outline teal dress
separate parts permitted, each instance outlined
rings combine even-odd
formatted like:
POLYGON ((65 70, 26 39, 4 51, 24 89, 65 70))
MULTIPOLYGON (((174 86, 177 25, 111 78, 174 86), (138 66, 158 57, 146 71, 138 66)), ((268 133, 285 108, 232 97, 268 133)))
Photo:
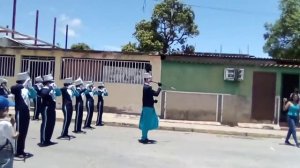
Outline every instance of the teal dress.
POLYGON ((157 129, 159 126, 159 122, 158 117, 154 108, 150 107, 144 107, 143 106, 142 111, 139 124, 139 129, 146 131, 157 129))

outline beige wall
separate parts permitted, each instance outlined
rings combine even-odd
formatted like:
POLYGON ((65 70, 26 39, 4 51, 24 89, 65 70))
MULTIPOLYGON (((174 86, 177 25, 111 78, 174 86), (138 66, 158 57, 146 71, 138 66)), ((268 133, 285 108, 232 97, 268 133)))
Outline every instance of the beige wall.
POLYGON ((217 95, 209 94, 194 93, 182 92, 166 92, 165 103, 165 118, 168 119, 188 120, 201 121, 216 121, 217 109, 217 95))
POLYGON ((243 96, 229 95, 224 95, 223 102, 223 107, 222 122, 224 123, 228 123, 235 124, 239 122, 250 122, 251 120, 251 109, 252 101, 243 96))
MULTIPOLYGON (((40 56, 55 57, 55 80, 57 85, 61 87, 63 86, 63 80, 60 79, 61 58, 64 57, 88 58, 103 59, 123 60, 146 61, 150 61, 152 68, 153 81, 160 81, 161 77, 161 61, 160 56, 155 55, 137 54, 124 54, 116 52, 76 52, 68 50, 67 51, 63 50, 41 49, 28 49, 0 48, 0 55, 16 55, 16 64, 15 75, 20 72, 21 68, 21 60, 22 56, 40 56)), ((109 112, 140 113, 142 105, 142 84, 129 84, 109 83, 105 83, 107 88, 109 92, 109 96, 105 98, 105 111, 109 112)), ((8 81, 8 86, 12 86, 15 82, 15 77, 7 77, 8 81)), ((61 108, 61 98, 58 98, 57 105, 58 108, 61 108)), ((160 109, 160 101, 156 105, 156 109, 160 109)), ((160 110, 157 110, 158 114, 160 115, 160 110)), ((157 99, 160 100, 160 95, 157 99)), ((156 88, 156 85, 153 86, 156 88)))
POLYGON ((167 119, 183 120, 206 121, 216 121, 227 124, 236 124, 239 122, 251 122, 251 100, 246 99, 246 97, 233 95, 223 94, 212 94, 208 93, 188 92, 179 92, 173 91, 171 92, 166 92, 165 101, 163 104, 164 116, 167 119), (218 101, 218 96, 220 98, 218 101))

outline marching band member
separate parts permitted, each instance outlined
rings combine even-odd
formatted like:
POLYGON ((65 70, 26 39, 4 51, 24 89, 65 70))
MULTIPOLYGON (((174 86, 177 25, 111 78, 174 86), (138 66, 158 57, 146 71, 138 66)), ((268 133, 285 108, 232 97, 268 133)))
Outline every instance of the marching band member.
POLYGON ((8 98, 8 96, 10 93, 10 92, 7 87, 7 80, 5 78, 1 77, 0 78, 0 96, 2 96, 6 98, 8 98))
POLYGON ((88 128, 93 129, 93 127, 91 125, 92 120, 93 116, 94 108, 94 97, 93 97, 96 93, 96 89, 93 85, 93 82, 92 81, 88 81, 86 85, 86 92, 85 90, 86 101, 87 115, 83 129, 84 127, 84 129, 88 128))
POLYGON ((64 115, 64 119, 62 132, 60 137, 58 138, 69 138, 70 140, 71 136, 69 135, 68 134, 68 130, 71 122, 73 111, 73 109, 72 98, 79 95, 76 89, 75 85, 72 85, 73 81, 72 82, 72 78, 66 78, 64 81, 64 86, 65 87, 61 88, 62 98, 62 110, 64 115))
POLYGON ((140 140, 138 141, 141 143, 147 143, 149 142, 148 137, 148 131, 150 130, 157 129, 158 127, 158 117, 154 108, 154 103, 157 103, 157 100, 154 100, 153 96, 158 96, 161 90, 161 83, 157 83, 159 87, 157 91, 154 91, 151 86, 150 83, 152 81, 152 77, 149 73, 145 73, 144 76, 143 96, 142 100, 143 102, 143 106, 139 124, 139 128, 142 132, 142 136, 140 140))
POLYGON ((43 80, 41 76, 39 76, 35 78, 35 85, 34 83, 33 87, 37 93, 37 96, 34 100, 33 98, 34 106, 34 111, 33 120, 39 120, 39 115, 41 114, 41 110, 42 106, 41 107, 42 99, 40 95, 41 91, 41 90, 43 86, 42 81, 43 83, 43 80))
POLYGON ((84 133, 86 132, 81 130, 83 114, 83 97, 86 95, 84 94, 86 90, 83 84, 83 82, 81 78, 79 77, 78 79, 74 81, 74 85, 76 86, 76 89, 78 93, 78 96, 76 96, 75 110, 76 112, 74 128, 74 133, 84 133))
POLYGON ((53 133, 54 128, 56 119, 56 110, 55 112, 56 106, 56 97, 61 95, 61 92, 54 82, 54 80, 52 74, 48 74, 50 75, 44 75, 43 78, 43 87, 40 94, 41 94, 42 100, 42 122, 40 131, 41 135, 40 140, 40 146, 47 146, 55 144, 54 142, 51 142, 51 138, 53 133))
POLYGON ((103 126, 104 124, 102 122, 103 109, 104 103, 104 98, 102 97, 107 96, 108 96, 108 92, 106 88, 105 87, 103 82, 98 83, 101 84, 98 87, 97 93, 98 97, 97 107, 98 113, 97 121, 96 122, 96 126, 103 126))
POLYGON ((33 87, 32 86, 31 80, 29 75, 28 72, 18 73, 17 76, 16 85, 12 86, 11 89, 12 94, 14 94, 15 100, 15 113, 16 125, 16 129, 19 133, 19 137, 17 138, 16 145, 16 152, 15 156, 17 157, 21 157, 25 158, 30 156, 30 154, 24 152, 25 144, 25 140, 27 135, 30 119, 30 99, 34 99, 35 98, 37 94, 33 87))

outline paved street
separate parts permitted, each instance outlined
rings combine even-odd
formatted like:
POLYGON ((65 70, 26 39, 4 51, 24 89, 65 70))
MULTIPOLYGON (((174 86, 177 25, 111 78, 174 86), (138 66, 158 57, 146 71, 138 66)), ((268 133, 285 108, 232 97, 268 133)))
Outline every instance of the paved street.
MULTIPOLYGON (((87 134, 74 135, 77 137, 71 141, 65 140, 57 140, 61 130, 62 122, 57 122, 52 140, 59 143, 52 146, 42 148, 37 146, 39 139, 39 131, 40 121, 32 121, 29 130, 26 151, 35 154, 32 158, 27 159, 25 162, 19 161, 14 162, 16 168, 81 168, 85 167, 90 168, 149 168, 159 167, 164 168, 220 168, 263 167, 279 168, 284 167, 294 168, 299 167, 300 153, 300 149, 290 146, 282 145, 283 140, 279 139, 264 139, 240 137, 234 137, 208 134, 167 131, 154 131, 149 134, 151 139, 157 140, 157 144, 149 144, 145 145, 138 143, 137 139, 141 136, 138 129, 134 128, 114 127, 105 126, 97 128, 93 130, 87 130, 87 134)), ((73 122, 69 128, 73 129, 73 122)))

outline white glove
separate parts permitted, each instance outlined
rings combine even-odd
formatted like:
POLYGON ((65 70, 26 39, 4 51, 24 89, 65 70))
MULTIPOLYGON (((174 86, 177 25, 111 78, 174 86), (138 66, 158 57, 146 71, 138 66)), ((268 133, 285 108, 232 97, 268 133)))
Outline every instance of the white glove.
POLYGON ((68 89, 76 89, 75 85, 70 85, 69 84, 68 89))
POLYGON ((54 89, 58 88, 56 87, 58 86, 54 83, 51 83, 50 86, 54 89))
POLYGON ((27 88, 31 89, 32 87, 31 79, 29 77, 28 80, 27 78, 23 84, 24 87, 27 88))
POLYGON ((98 91, 98 88, 94 87, 92 89, 93 93, 94 92, 98 91))
POLYGON ((34 88, 32 87, 32 83, 31 80, 30 80, 27 86, 28 86, 29 90, 30 89, 34 88))
POLYGON ((43 84, 42 83, 38 83, 36 84, 39 90, 41 90, 43 86, 43 84))

